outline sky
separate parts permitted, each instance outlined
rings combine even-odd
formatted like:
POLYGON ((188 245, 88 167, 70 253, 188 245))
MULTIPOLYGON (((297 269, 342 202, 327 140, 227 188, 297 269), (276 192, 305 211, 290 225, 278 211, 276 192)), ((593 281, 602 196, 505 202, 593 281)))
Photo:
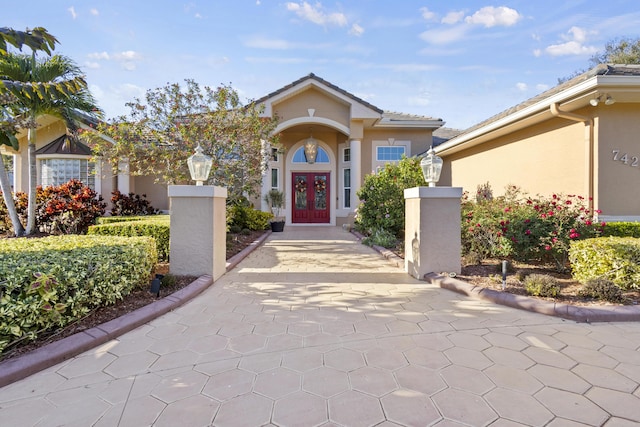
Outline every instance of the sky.
POLYGON ((140 0, 32 0, 3 7, 0 26, 23 30, 41 25, 60 41, 54 52, 70 57, 84 72, 91 91, 108 119, 130 113, 126 103, 136 98, 144 99, 145 91, 192 79, 204 86, 232 85, 245 103, 264 96, 312 73, 384 110, 443 119, 446 127, 465 129, 558 84, 558 79, 589 67, 589 59, 604 48, 606 43, 620 37, 640 38, 640 5, 637 0, 527 0, 517 1, 395 0, 291 1, 269 0, 202 0, 198 1, 140 0))

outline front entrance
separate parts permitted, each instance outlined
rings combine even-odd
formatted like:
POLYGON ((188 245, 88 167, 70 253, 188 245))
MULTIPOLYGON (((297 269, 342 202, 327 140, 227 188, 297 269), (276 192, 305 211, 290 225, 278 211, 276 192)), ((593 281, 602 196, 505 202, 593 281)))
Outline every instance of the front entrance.
POLYGON ((326 172, 318 172, 306 173, 296 172, 292 174, 292 198, 293 202, 292 223, 330 223, 330 200, 329 196, 330 182, 330 173, 326 172))

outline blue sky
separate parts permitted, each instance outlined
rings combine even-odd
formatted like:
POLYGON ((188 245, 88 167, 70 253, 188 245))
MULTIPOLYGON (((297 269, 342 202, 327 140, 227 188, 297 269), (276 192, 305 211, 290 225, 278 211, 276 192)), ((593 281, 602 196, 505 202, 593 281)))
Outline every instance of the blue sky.
POLYGON ((312 72, 384 110, 442 118, 448 127, 464 129, 557 84, 557 79, 587 67, 589 58, 615 37, 640 37, 640 9, 637 0, 563 0, 481 1, 347 0, 341 1, 203 0, 199 1, 85 0, 31 0, 16 7, 4 7, 0 25, 22 30, 42 25, 61 42, 55 52, 71 57, 84 71, 94 96, 109 118, 128 113, 125 103, 153 88, 191 78, 203 85, 231 84, 245 101, 262 97, 312 72))

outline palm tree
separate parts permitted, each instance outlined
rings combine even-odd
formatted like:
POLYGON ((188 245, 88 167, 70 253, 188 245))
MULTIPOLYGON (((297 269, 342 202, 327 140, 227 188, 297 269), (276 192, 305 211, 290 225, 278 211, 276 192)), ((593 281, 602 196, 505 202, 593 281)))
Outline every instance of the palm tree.
POLYGON ((28 189, 28 212, 26 234, 32 234, 36 228, 35 218, 37 177, 36 160, 36 146, 37 118, 42 115, 50 115, 64 119, 72 133, 77 130, 76 124, 86 113, 93 118, 102 118, 102 113, 88 89, 81 71, 72 60, 64 56, 58 55, 39 60, 34 51, 29 55, 8 53, 0 57, 0 78, 15 100, 11 105, 14 115, 28 119, 28 150, 30 174, 28 189))
MULTIPOLYGON (((15 98, 13 94, 18 94, 23 91, 35 90, 39 92, 45 91, 45 86, 38 84, 28 87, 19 82, 0 80, 0 145, 7 145, 18 151, 19 145, 15 135, 24 123, 14 117, 11 111, 15 98)), ((31 30, 19 31, 3 26, 0 31, 0 55, 5 56, 7 52, 7 44, 12 45, 16 48, 21 50, 24 45, 30 47, 32 51, 43 51, 50 55, 59 41, 44 28, 38 27, 31 30)), ((4 195, 5 204, 9 213, 16 236, 21 236, 24 231, 22 224, 19 219, 11 193, 11 187, 1 154, 0 157, 0 189, 4 195)), ((54 91, 65 90, 54 86, 54 91)), ((65 94, 58 94, 59 97, 65 94)))

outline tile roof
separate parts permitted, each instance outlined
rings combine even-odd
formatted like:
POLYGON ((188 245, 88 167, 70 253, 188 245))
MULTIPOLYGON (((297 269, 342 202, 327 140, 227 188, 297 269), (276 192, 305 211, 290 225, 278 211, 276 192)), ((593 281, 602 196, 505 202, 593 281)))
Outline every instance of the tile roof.
POLYGON ((302 83, 307 80, 314 80, 333 89, 338 92, 354 100, 355 101, 364 105, 379 113, 383 113, 383 110, 346 91, 322 78, 312 73, 309 74, 259 99, 254 101, 256 103, 260 103, 264 102, 268 99, 286 91, 302 83))
POLYGON ((640 76, 640 65, 632 64, 600 64, 595 67, 554 87, 503 111, 461 132, 458 136, 464 135, 481 128, 539 102, 578 84, 596 76, 604 75, 615 76, 640 76))
POLYGON ((90 148, 72 136, 65 134, 36 151, 36 155, 51 154, 91 155, 92 153, 90 148))

